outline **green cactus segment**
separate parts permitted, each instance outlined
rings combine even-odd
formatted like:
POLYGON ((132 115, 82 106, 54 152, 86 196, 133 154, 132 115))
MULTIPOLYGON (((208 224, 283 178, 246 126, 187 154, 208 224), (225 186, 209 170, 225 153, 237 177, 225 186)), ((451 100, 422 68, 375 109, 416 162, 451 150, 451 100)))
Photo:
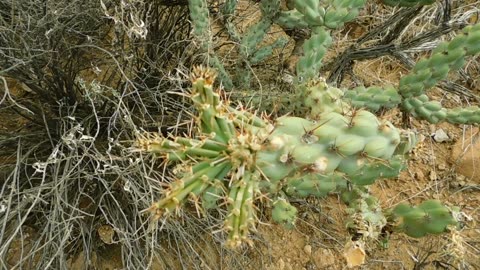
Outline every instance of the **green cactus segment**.
POLYGON ((216 91, 213 91, 213 82, 217 74, 210 72, 202 73, 198 68, 194 73, 193 78, 199 78, 197 79, 192 79, 193 88, 192 86, 191 98, 196 108, 199 112, 199 125, 202 132, 212 136, 214 141, 226 144, 234 134, 235 130, 233 123, 233 121, 219 115, 218 108, 222 107, 219 95, 216 91))
POLYGON ((475 124, 480 122, 480 109, 478 106, 474 106, 463 108, 459 108, 447 109, 443 108, 439 102, 435 101, 430 101, 427 95, 422 95, 418 97, 412 97, 404 99, 404 103, 403 104, 406 111, 411 113, 415 117, 422 119, 425 119, 431 123, 437 123, 443 121, 447 121, 451 123, 458 124, 475 124))
POLYGON ((273 220, 278 223, 281 224, 286 228, 290 229, 294 227, 297 216, 297 209, 293 206, 287 201, 283 198, 279 198, 273 203, 272 216, 273 220))
POLYGON ((359 11, 365 4, 367 0, 330 0, 328 6, 325 11, 324 20, 324 25, 329 28, 334 29, 341 27, 345 24, 344 23, 352 20, 359 15, 359 11))
POLYGON ((464 65, 466 56, 478 54, 480 51, 480 24, 463 28, 463 34, 459 35, 449 42, 441 43, 432 53, 431 57, 420 60, 409 74, 401 78, 399 88, 399 92, 404 98, 402 105, 405 111, 410 112, 415 117, 426 120, 432 123, 437 123, 445 120, 452 123, 469 124, 478 123, 480 113, 478 107, 460 108, 447 110, 438 102, 429 100, 428 96, 425 95, 425 90, 432 87, 441 80, 445 79, 451 70, 458 70, 464 65))
POLYGON ((193 33, 197 38, 201 40, 205 39, 205 35, 209 30, 209 13, 207 1, 203 0, 189 0, 189 6, 190 16, 192 20, 193 33))
POLYGON ((323 175, 314 173, 306 174, 299 173, 287 179, 287 185, 285 191, 287 194, 295 197, 304 198, 311 196, 319 198, 324 197, 330 193, 345 187, 347 182, 343 175, 338 173, 332 173, 327 175, 323 175))
POLYGON ((412 7, 418 5, 429 5, 434 3, 436 1, 434 0, 382 0, 383 3, 390 6, 410 7, 412 7))
POLYGON ((406 204, 401 204, 397 206, 392 210, 391 215, 392 223, 395 224, 395 229, 403 232, 412 237, 418 238, 430 234, 438 234, 447 231, 449 226, 454 226, 458 224, 452 213, 446 206, 442 205, 440 201, 434 200, 430 200, 422 203, 418 207, 413 207, 406 204))
POLYGON ((159 215, 164 215, 172 212, 183 203, 190 196, 195 198, 199 196, 209 187, 211 182, 215 179, 223 179, 228 172, 231 165, 227 162, 222 162, 214 166, 210 166, 198 171, 175 182, 171 185, 165 197, 153 205, 154 211, 159 215))
POLYGON ((209 13, 208 4, 206 0, 188 0, 189 6, 190 16, 192 23, 193 33, 196 39, 199 41, 199 45, 202 52, 208 54, 208 64, 213 67, 218 71, 223 84, 226 89, 230 89, 233 88, 233 82, 218 56, 211 52, 212 42, 210 36, 210 30, 209 13))
POLYGON ((179 137, 172 139, 158 137, 153 138, 143 138, 140 143, 142 149, 145 151, 162 156, 170 161, 175 161, 184 160, 190 157, 207 158, 215 158, 219 156, 221 152, 227 149, 227 145, 213 140, 207 139, 200 140, 192 139, 187 139, 179 137))
POLYGON ((271 20, 278 15, 277 14, 277 13, 280 9, 280 0, 262 0, 260 4, 260 8, 262 12, 263 17, 265 17, 271 20))
POLYGON ((296 10, 303 14, 303 18, 308 25, 312 27, 319 26, 323 26, 324 24, 325 9, 322 7, 320 7, 320 1, 318 0, 294 0, 294 6, 296 10))
POLYGON ((410 150, 414 148, 414 147, 417 143, 418 142, 417 137, 414 132, 410 131, 406 131, 402 130, 400 133, 401 138, 400 139, 400 143, 395 151, 394 155, 403 155, 407 154, 410 150))
MULTIPOLYGON (((311 116, 313 118, 318 118, 322 114, 332 112, 343 113, 350 109, 350 105, 343 99, 343 91, 337 88, 328 86, 324 79, 319 80, 309 84, 303 84, 298 87, 298 99, 305 101, 297 105, 295 109, 299 114, 311 116)), ((324 119, 330 121, 341 121, 341 119, 324 119)))
POLYGON ((228 90, 233 88, 233 83, 232 79, 230 75, 225 68, 223 64, 217 55, 211 55, 208 62, 210 66, 214 67, 218 72, 219 73, 219 77, 221 81, 224 88, 228 90))
POLYGON ((333 29, 343 26, 344 23, 352 20, 358 15, 359 11, 365 4, 367 0, 331 0, 321 4, 319 0, 294 0, 294 9, 287 11, 283 11, 276 17, 275 22, 286 28, 304 28, 308 27, 315 28, 324 26, 333 29))
POLYGON ((421 95, 417 97, 412 97, 404 99, 403 103, 405 111, 410 112, 413 116, 421 119, 425 119, 432 123, 437 123, 444 120, 447 116, 447 111, 439 102, 435 101, 430 101, 427 95, 421 95))
MULTIPOLYGON (((429 58, 424 58, 417 63, 409 74, 401 78, 399 88, 399 92, 404 98, 417 97, 423 95, 426 90, 432 87, 441 80, 446 78, 450 70, 457 70, 461 68, 465 61, 465 56, 474 55, 480 52, 480 24, 465 27, 462 33, 449 42, 443 42, 434 50, 429 58)), ((410 106, 404 102, 404 106, 410 106)))
POLYGON ((470 106, 472 107, 460 108, 448 109, 447 112, 446 120, 451 123, 460 124, 476 124, 480 123, 480 108, 477 106, 470 106))
POLYGON ((276 40, 272 43, 272 44, 264 46, 265 47, 260 48, 253 53, 249 60, 251 65, 257 64, 263 61, 267 58, 272 55, 274 49, 281 48, 285 47, 289 41, 285 38, 280 38, 276 40))
POLYGON ((299 60, 296 67, 297 76, 301 82, 305 82, 317 77, 319 71, 321 67, 322 60, 326 52, 328 47, 331 45, 332 39, 329 32, 323 27, 315 27, 310 38, 304 42, 303 47, 304 54, 299 60))
POLYGON ((247 240, 249 229, 255 225, 255 215, 253 203, 254 197, 257 187, 255 186, 259 179, 259 174, 247 172, 239 178, 231 188, 228 198, 228 215, 225 224, 225 229, 229 234, 227 242, 227 246, 232 247, 237 247, 247 240))
POLYGON ((363 166, 355 173, 351 174, 350 178, 352 183, 359 186, 372 185, 378 178, 390 178, 397 177, 403 168, 404 170, 405 163, 404 159, 400 156, 396 156, 387 161, 381 161, 373 162, 363 166))
POLYGON ((277 16, 273 21, 282 27, 283 27, 287 29, 303 29, 308 27, 309 26, 307 22, 305 20, 304 15, 294 8, 293 10, 283 11, 279 12, 277 16))
POLYGON ((344 98, 350 101, 352 107, 357 108, 365 108, 371 111, 377 111, 383 108, 390 109, 398 106, 402 101, 401 97, 398 92, 395 88, 390 86, 383 88, 374 86, 366 88, 364 86, 345 91, 344 98))
MULTIPOLYGON (((463 30, 464 35, 467 36, 465 43, 466 54, 469 55, 475 55, 479 53, 480 53, 480 23, 477 24, 472 26, 472 25, 465 27, 463 30)), ((450 45, 449 49, 454 47, 452 46, 458 46, 455 44, 450 44, 450 45)))
POLYGON ((351 115, 344 115, 332 111, 320 114, 318 118, 314 121, 296 117, 285 116, 277 119, 274 130, 268 137, 268 145, 257 156, 257 165, 269 182, 268 187, 278 191, 280 183, 286 182, 286 192, 291 195, 300 197, 311 196, 324 197, 327 193, 337 190, 338 186, 342 187, 347 180, 356 185, 369 185, 379 178, 387 178, 396 177, 403 168, 405 160, 396 153, 403 154, 415 145, 415 136, 411 133, 402 133, 389 122, 380 122, 373 113, 363 110, 357 110, 351 115), (294 171, 301 172, 292 175, 294 171), (403 149, 396 149, 399 145, 403 149))
POLYGON ((342 199, 348 205, 347 212, 349 215, 346 225, 350 230, 359 235, 365 240, 369 238, 377 240, 383 228, 387 224, 387 220, 384 215, 377 199, 369 193, 367 188, 362 187, 360 188, 354 188, 353 190, 342 193, 342 199))
POLYGON ((223 17, 223 22, 226 30, 228 34, 235 42, 239 42, 241 38, 233 21, 238 1, 236 0, 226 0, 225 2, 220 9, 220 11, 223 17))
POLYGON ((257 45, 262 42, 265 36, 268 32, 273 22, 268 18, 263 16, 261 20, 251 27, 244 35, 241 41, 241 53, 243 57, 250 57, 254 55, 254 53, 257 49, 257 45))

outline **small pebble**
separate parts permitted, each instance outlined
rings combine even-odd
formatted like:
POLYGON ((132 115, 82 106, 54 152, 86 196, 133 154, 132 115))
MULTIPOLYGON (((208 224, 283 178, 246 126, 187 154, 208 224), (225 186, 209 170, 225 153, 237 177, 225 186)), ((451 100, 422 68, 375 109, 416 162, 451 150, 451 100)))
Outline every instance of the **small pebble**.
POLYGON ((304 248, 304 252, 308 255, 310 256, 312 253, 312 249, 311 245, 305 245, 304 248))
POLYGON ((437 129, 433 135, 433 139, 437 142, 439 143, 449 141, 450 139, 450 138, 447 134, 443 129, 437 129))

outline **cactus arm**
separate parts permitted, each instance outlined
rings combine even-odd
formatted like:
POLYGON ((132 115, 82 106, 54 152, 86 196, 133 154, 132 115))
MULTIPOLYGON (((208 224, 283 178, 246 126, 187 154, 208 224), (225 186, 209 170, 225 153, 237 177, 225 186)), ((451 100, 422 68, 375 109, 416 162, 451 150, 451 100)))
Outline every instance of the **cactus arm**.
POLYGON ((294 0, 294 9, 287 11, 281 11, 274 21, 285 28, 302 28, 311 27, 313 28, 323 26, 333 29, 340 27, 345 23, 353 19, 358 15, 359 11, 365 4, 367 0, 329 0, 325 5, 321 5, 319 0, 294 0))
POLYGON ((195 37, 199 44, 200 50, 208 55, 208 64, 214 67, 218 70, 220 77, 225 88, 229 89, 233 88, 233 83, 228 73, 220 60, 217 55, 212 52, 211 53, 212 43, 210 31, 209 13, 207 0, 188 0, 189 6, 190 16, 192 23, 193 33, 195 37))
POLYGON ((373 86, 368 88, 362 87, 358 87, 350 90, 346 90, 345 93, 344 98, 350 101, 352 107, 357 108, 365 108, 371 111, 377 111, 383 108, 390 109, 396 107, 401 103, 402 99, 398 92, 395 88, 390 86, 382 88, 380 87, 373 86))
POLYGON ((296 67, 297 78, 299 78, 299 82, 306 82, 316 77, 321 67, 322 60, 325 54, 327 49, 332 43, 332 39, 329 32, 325 27, 319 26, 314 29, 310 38, 304 42, 303 47, 304 54, 299 60, 296 67))
POLYGON ((439 102, 429 100, 425 93, 427 89, 432 87, 441 80, 445 79, 451 70, 458 70, 463 66, 466 56, 474 55, 480 53, 480 24, 463 28, 463 33, 454 38, 452 41, 442 43, 434 50, 429 58, 422 59, 416 64, 411 72, 400 80, 399 92, 403 97, 402 105, 405 111, 412 113, 413 116, 421 119, 425 119, 432 123, 437 123, 445 120, 452 123, 470 124, 477 123, 480 118, 480 109, 475 107, 448 109, 443 108, 439 102))
POLYGON ((439 234, 448 231, 450 226, 457 226, 458 224, 451 210, 436 200, 423 201, 419 206, 411 206, 407 204, 401 204, 389 211, 389 221, 394 228, 394 230, 403 232, 408 235, 415 238, 422 237, 428 234, 439 234))
POLYGON ((247 172, 245 174, 240 176, 230 190, 229 199, 229 213, 225 222, 225 230, 229 233, 226 245, 233 248, 237 247, 247 240, 249 230, 255 221, 255 216, 253 204, 255 188, 255 184, 258 180, 258 175, 247 172))
POLYGON ((303 29, 308 27, 309 25, 305 20, 304 15, 294 8, 293 10, 283 11, 279 12, 279 13, 273 21, 282 27, 288 29, 303 29))
POLYGON ((225 175, 219 175, 225 173, 225 169, 232 165, 225 161, 218 164, 204 168, 190 175, 178 180, 170 185, 170 189, 166 192, 165 197, 152 205, 150 211, 154 212, 157 217, 160 217, 166 214, 172 213, 177 207, 181 206, 189 195, 198 196, 202 194, 206 188, 210 186, 212 180, 225 177, 225 175))
POLYGON ((280 38, 276 40, 271 44, 258 49, 249 57, 249 60, 250 64, 254 65, 263 61, 268 57, 271 56, 274 49, 279 48, 285 47, 288 42, 288 40, 284 38, 280 38))
POLYGON ((226 0, 220 10, 223 16, 223 23, 228 34, 232 40, 236 42, 240 42, 241 38, 234 23, 233 24, 233 20, 238 2, 238 0, 226 0))
POLYGON ((272 215, 272 219, 276 222, 283 225, 286 228, 290 228, 288 229, 294 228, 297 217, 297 209, 288 202, 285 198, 281 197, 278 197, 273 203, 272 215))
POLYGON ((329 28, 334 29, 344 26, 344 23, 352 20, 357 17, 359 13, 359 9, 363 8, 367 0, 331 0, 328 1, 330 5, 326 8, 324 18, 324 25, 329 28))
POLYGON ((188 0, 190 15, 192 22, 193 33, 195 37, 203 42, 207 43, 208 41, 204 39, 210 38, 204 34, 208 33, 210 28, 209 19, 209 13, 207 1, 203 0, 188 0))

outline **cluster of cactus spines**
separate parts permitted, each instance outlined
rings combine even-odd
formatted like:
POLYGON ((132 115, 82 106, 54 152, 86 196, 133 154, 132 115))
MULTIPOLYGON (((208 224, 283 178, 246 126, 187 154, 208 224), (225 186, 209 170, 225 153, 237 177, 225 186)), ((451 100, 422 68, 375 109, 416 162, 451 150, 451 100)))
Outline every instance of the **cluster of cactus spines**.
POLYGON ((440 201, 434 200, 430 200, 424 202, 417 206, 413 207, 407 204, 401 204, 396 206, 391 212, 389 217, 394 225, 394 229, 416 238, 422 237, 428 234, 437 234, 445 232, 449 226, 456 226, 457 222, 454 217, 454 213, 455 209, 451 210, 445 206, 440 201))
POLYGON ((403 98, 402 105, 405 111, 412 113, 413 116, 435 123, 442 121, 447 121, 452 123, 467 124, 479 123, 480 117, 480 109, 476 106, 465 108, 445 109, 438 101, 431 101, 425 94, 426 90, 434 86, 441 80, 445 79, 450 71, 454 71, 459 69, 465 64, 465 57, 480 53, 480 24, 469 26, 463 29, 463 33, 457 36, 449 42, 443 42, 435 49, 430 57, 420 60, 409 74, 401 78, 399 86, 399 93, 403 98))
POLYGON ((383 3, 390 6, 410 7, 416 6, 419 5, 429 5, 434 3, 436 1, 434 0, 382 0, 383 3))

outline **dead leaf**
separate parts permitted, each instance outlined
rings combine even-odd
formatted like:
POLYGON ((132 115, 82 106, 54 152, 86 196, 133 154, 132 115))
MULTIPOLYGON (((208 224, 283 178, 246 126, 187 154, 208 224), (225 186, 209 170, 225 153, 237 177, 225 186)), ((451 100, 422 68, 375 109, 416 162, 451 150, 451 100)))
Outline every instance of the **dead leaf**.
POLYGON ((112 226, 108 225, 101 225, 97 230, 98 235, 99 235, 101 240, 106 244, 112 244, 113 242, 113 238, 115 234, 115 232, 112 226))
POLYGON ((350 241, 346 243, 343 254, 347 261, 347 266, 350 268, 354 267, 359 266, 365 263, 365 258, 366 254, 363 247, 363 243, 359 241, 350 241))

